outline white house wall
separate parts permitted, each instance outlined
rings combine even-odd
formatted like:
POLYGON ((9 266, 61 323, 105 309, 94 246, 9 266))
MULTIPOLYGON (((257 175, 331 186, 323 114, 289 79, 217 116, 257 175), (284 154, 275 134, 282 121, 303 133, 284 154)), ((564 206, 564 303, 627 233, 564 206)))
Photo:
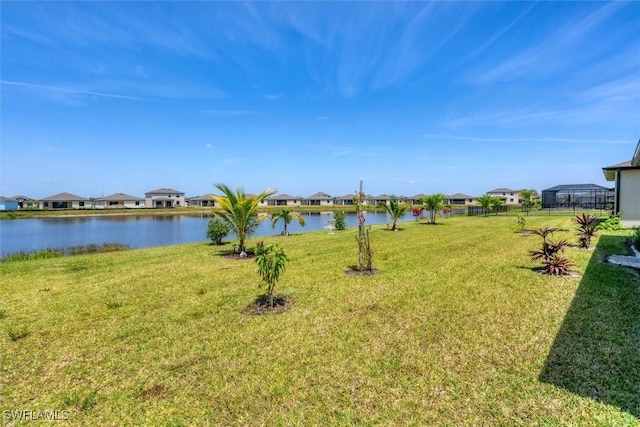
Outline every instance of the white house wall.
POLYGON ((633 227, 640 226, 640 169, 634 169, 630 170, 620 170, 620 183, 619 187, 620 205, 619 210, 621 213, 621 221, 624 227, 633 227))

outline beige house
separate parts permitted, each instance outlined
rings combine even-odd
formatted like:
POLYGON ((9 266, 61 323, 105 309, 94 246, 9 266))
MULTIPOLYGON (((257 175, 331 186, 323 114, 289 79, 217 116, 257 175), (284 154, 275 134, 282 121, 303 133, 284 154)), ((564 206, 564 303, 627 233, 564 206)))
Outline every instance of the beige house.
POLYGON ((116 193, 109 196, 103 197, 96 199, 93 206, 97 209, 110 209, 141 208, 145 208, 146 206, 145 200, 146 199, 122 193, 116 193))
POLYGON ((615 181, 614 211, 620 213, 621 224, 625 227, 633 227, 640 226, 640 141, 639 141, 632 159, 628 161, 615 165, 603 168, 603 172, 607 181, 615 181))
POLYGON ((456 194, 446 196, 446 200, 445 203, 451 205, 472 205, 478 203, 475 197, 466 194, 460 193, 454 193, 456 194))
POLYGON ((162 188, 145 193, 145 201, 146 207, 153 208, 163 208, 182 207, 187 206, 184 192, 168 188, 162 188))
POLYGON ((268 206, 300 206, 302 203, 302 197, 296 197, 285 194, 281 194, 273 196, 266 198, 268 206))
POLYGON ((39 200, 39 205, 40 209, 84 209, 92 207, 90 199, 64 192, 39 200))
POLYGON ((26 196, 20 195, 16 195, 11 198, 12 199, 17 200, 19 209, 37 209, 39 205, 37 200, 34 199, 26 196))
POLYGON ((354 200, 355 194, 346 194, 346 195, 338 197, 335 198, 335 201, 336 205, 343 206, 354 206, 354 200))
POLYGON ((333 198, 329 194, 322 192, 318 192, 302 200, 302 204, 306 206, 333 206, 333 198))
POLYGON ((507 188, 497 188, 486 193, 487 195, 501 199, 506 204, 518 204, 520 203, 519 199, 519 195, 518 191, 507 188))
POLYGON ((187 199, 188 206, 193 207, 214 207, 216 204, 212 194, 205 194, 207 195, 198 196, 187 199))

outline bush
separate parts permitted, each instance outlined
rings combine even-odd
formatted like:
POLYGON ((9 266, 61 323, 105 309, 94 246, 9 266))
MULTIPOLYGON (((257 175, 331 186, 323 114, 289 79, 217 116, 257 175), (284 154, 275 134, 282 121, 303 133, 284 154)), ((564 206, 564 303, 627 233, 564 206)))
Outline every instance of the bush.
POLYGON ((612 214, 608 219, 599 224, 596 228, 599 230, 611 230, 613 231, 618 230, 622 230, 623 228, 622 224, 620 222, 620 215, 618 214, 612 214))
POLYGON ((208 224, 206 236, 211 240, 213 244, 217 245, 221 244, 223 239, 229 234, 230 230, 229 226, 221 220, 216 218, 217 219, 210 220, 208 224))
POLYGON ((346 228, 346 216, 344 212, 340 211, 334 213, 334 225, 336 230, 345 230, 346 228))
POLYGON ((633 237, 632 237, 635 248, 640 251, 640 227, 634 227, 633 230, 633 237))

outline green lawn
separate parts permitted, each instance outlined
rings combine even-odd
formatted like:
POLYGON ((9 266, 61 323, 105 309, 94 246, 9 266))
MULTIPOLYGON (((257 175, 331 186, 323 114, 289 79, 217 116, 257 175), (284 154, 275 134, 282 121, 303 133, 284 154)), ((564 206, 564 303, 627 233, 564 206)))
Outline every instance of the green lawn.
MULTIPOLYGON (((441 218, 438 225, 403 223, 400 233, 372 228, 373 264, 381 273, 371 277, 349 277, 344 271, 357 261, 356 229, 330 234, 322 232, 260 238, 267 243, 281 243, 291 260, 275 291, 296 297, 295 305, 283 315, 247 316, 241 312, 260 292, 255 262, 221 257, 232 247, 194 244, 92 255, 0 264, 0 410, 68 411, 70 425, 301 425, 640 425, 640 276, 634 271, 602 263, 606 253, 625 253, 624 241, 629 232, 607 232, 594 242, 595 251, 570 247, 565 254, 577 263, 578 278, 552 278, 535 273, 527 252, 540 244, 537 236, 522 237, 514 216, 441 218)), ((575 228, 568 217, 527 216, 527 229, 548 226, 575 228)), ((556 236, 576 240, 571 232, 556 236)))

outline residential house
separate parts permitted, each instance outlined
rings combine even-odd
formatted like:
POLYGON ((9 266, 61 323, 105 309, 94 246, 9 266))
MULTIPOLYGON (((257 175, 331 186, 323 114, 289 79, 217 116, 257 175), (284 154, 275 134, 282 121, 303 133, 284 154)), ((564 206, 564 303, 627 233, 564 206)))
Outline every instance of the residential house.
POLYGON ((471 205, 476 203, 478 201, 474 197, 466 194, 460 193, 455 193, 455 194, 447 196, 446 197, 445 203, 451 205, 471 205))
POLYGON ((110 209, 141 208, 146 208, 146 199, 122 193, 116 193, 111 195, 104 197, 99 198, 95 200, 95 208, 100 209, 110 209))
POLYGON ((90 199, 64 192, 39 200, 39 205, 40 209, 82 209, 91 208, 91 203, 90 199))
POLYGON ((212 194, 208 194, 200 196, 192 197, 187 199, 188 206, 193 207, 214 207, 216 204, 212 194))
POLYGON ((335 198, 335 204, 341 206, 354 206, 354 200, 355 194, 348 194, 335 198))
POLYGON ((268 206, 300 206, 302 203, 302 197, 296 197, 285 194, 280 194, 273 196, 267 198, 267 202, 268 206))
POLYGON ((38 207, 38 201, 32 198, 25 196, 21 195, 17 195, 10 198, 11 199, 16 200, 18 203, 18 208, 21 209, 37 209, 38 207))
POLYGON ((302 200, 302 204, 308 206, 333 206, 333 198, 328 194, 323 192, 319 192, 302 200))
POLYGON ((17 210, 19 209, 19 205, 17 200, 13 198, 9 198, 0 196, 0 211, 12 211, 17 210))
POLYGON ((145 199, 146 207, 153 208, 167 208, 188 206, 187 205, 185 197, 185 193, 177 190, 166 188, 162 188, 145 193, 145 199))
POLYGON ((374 196, 366 196, 366 200, 368 205, 376 206, 380 203, 388 204, 390 199, 395 196, 390 196, 386 194, 380 194, 382 195, 374 196))
POLYGON ((615 181, 614 196, 614 212, 620 213, 620 219, 623 226, 628 227, 633 227, 640 226, 640 139, 631 160, 611 166, 603 168, 603 172, 607 181, 615 181))
POLYGON ((508 205, 513 204, 518 204, 520 203, 518 191, 507 188, 497 188, 486 193, 487 195, 501 199, 504 203, 508 205))
POLYGON ((427 196, 426 195, 421 193, 408 198, 407 199, 407 203, 411 204, 412 205, 422 205, 423 203, 422 198, 427 196))

